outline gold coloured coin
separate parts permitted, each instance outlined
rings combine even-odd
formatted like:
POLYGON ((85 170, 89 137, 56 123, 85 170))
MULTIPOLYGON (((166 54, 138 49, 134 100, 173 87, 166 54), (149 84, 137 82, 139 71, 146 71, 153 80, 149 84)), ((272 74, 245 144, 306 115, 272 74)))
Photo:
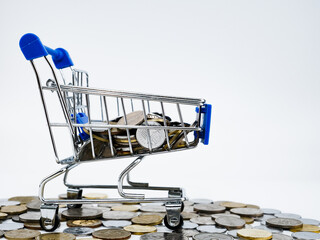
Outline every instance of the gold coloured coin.
MULTIPOLYGON (((135 111, 128 114, 126 114, 127 125, 137 125, 141 124, 144 120, 144 115, 143 111, 135 111)), ((125 117, 122 117, 117 123, 117 125, 125 125, 125 117)))
POLYGON ((239 208, 243 208, 247 206, 246 204, 236 202, 228 201, 224 201, 226 202, 222 202, 218 205, 228 208, 226 209, 239 208))
POLYGON ((4 237, 11 240, 25 240, 34 239, 40 235, 41 233, 39 231, 33 230, 24 229, 20 229, 18 230, 14 230, 5 232, 4 237))
POLYGON ((134 205, 115 205, 117 206, 113 206, 111 209, 114 211, 122 211, 133 212, 137 212, 139 209, 139 207, 134 205))
POLYGON ((5 220, 7 218, 8 214, 6 213, 0 212, 0 220, 5 220))
POLYGON ((259 217, 263 215, 263 213, 260 209, 252 208, 232 208, 230 211, 231 213, 236 214, 241 216, 250 217, 259 217))
POLYGON ((128 231, 120 229, 101 229, 103 230, 99 230, 92 233, 92 236, 95 238, 106 240, 121 240, 128 239, 131 237, 131 233, 128 231))
POLYGON ((9 215, 17 215, 27 212, 27 207, 23 205, 20 205, 16 206, 5 206, 1 208, 1 212, 5 213, 9 215))
POLYGON ((140 215, 130 220, 135 224, 142 225, 157 225, 162 223, 163 218, 158 215, 140 215))
POLYGON ((237 236, 238 236, 245 239, 252 240, 268 240, 272 238, 272 233, 268 231, 259 229, 242 229, 238 231, 237 232, 237 236))
POLYGON ((102 224, 101 220, 70 220, 68 221, 67 222, 67 226, 72 227, 88 227, 93 228, 100 227, 102 224))
POLYGON ((88 194, 84 194, 83 197, 87 199, 107 199, 108 197, 108 195, 107 194, 99 193, 86 193, 88 194))
POLYGON ((27 204, 32 201, 38 199, 38 197, 36 196, 17 196, 15 197, 10 198, 7 200, 12 201, 18 201, 22 204, 27 204))
POLYGON ((247 208, 251 208, 260 209, 260 207, 256 205, 250 204, 246 204, 246 205, 247 208))
POLYGON ((309 232, 320 233, 320 227, 315 225, 305 224, 303 224, 301 228, 291 228, 290 231, 293 232, 309 232))
POLYGON ((24 227, 28 229, 37 230, 42 230, 42 228, 39 223, 24 223, 24 227))
POLYGON ((47 234, 42 234, 35 239, 37 240, 74 240, 76 239, 75 235, 68 233, 45 233, 47 234))
POLYGON ((131 225, 124 227, 124 230, 131 232, 133 234, 138 235, 142 235, 147 233, 156 232, 157 230, 157 228, 153 226, 139 225, 134 224, 132 225, 131 225))
POLYGON ((243 219, 246 223, 247 224, 252 224, 254 222, 254 218, 250 217, 241 216, 243 217, 240 218, 243 219))

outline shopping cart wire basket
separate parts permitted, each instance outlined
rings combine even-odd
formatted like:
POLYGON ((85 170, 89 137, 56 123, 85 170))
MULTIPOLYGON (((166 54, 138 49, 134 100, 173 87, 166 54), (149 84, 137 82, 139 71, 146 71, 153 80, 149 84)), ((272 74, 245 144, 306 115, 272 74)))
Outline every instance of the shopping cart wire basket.
POLYGON ((93 204, 114 202, 125 203, 163 202, 167 211, 164 221, 165 225, 172 230, 181 227, 183 223, 181 215, 184 206, 182 201, 186 200, 183 189, 178 187, 165 187, 151 186, 147 183, 134 182, 130 180, 130 171, 138 165, 145 156, 164 153, 193 149, 201 142, 207 146, 209 142, 211 115, 211 105, 205 103, 204 99, 177 97, 108 90, 89 87, 89 77, 87 72, 73 68, 73 63, 67 51, 62 48, 52 49, 43 45, 39 38, 35 34, 27 33, 20 40, 20 47, 26 59, 29 60, 35 73, 48 127, 56 162, 65 166, 42 180, 39 187, 39 197, 42 203, 40 224, 45 231, 54 231, 59 225, 60 221, 58 215, 59 204, 67 204, 69 208, 79 208, 83 204, 93 204), (70 171, 82 163, 102 160, 126 158, 134 157, 133 162, 122 171, 118 179, 118 185, 82 185, 69 183, 67 179, 70 171), (53 133, 55 128, 67 128, 72 140, 73 155, 66 158, 59 157, 55 136, 53 133), (60 175, 64 175, 64 183, 67 188, 67 199, 52 200, 44 197, 44 190, 47 183, 60 175), (117 189, 120 197, 103 199, 82 199, 82 190, 87 188, 117 189), (49 109, 47 104, 46 91, 56 94, 63 114, 64 120, 60 122, 52 122, 49 115, 49 109), (37 58, 44 58, 53 77, 46 81, 42 80, 35 64, 37 58), (125 189, 136 190, 145 190, 168 191, 168 197, 147 197, 143 194, 125 192, 125 189), (196 120, 192 123, 184 122, 182 111, 184 106, 193 107, 196 120), (169 104, 176 112, 177 120, 170 118, 166 111, 169 104), (63 84, 59 83, 56 72, 47 55, 51 55, 55 68, 59 70, 63 84), (99 99, 97 109, 93 105, 97 102, 91 101, 94 97, 99 99), (70 79, 65 78, 65 71, 70 71, 70 79), (92 112, 98 110, 98 115, 92 112), (117 117, 111 118, 114 113, 117 117), (124 184, 125 177, 128 183, 124 184))

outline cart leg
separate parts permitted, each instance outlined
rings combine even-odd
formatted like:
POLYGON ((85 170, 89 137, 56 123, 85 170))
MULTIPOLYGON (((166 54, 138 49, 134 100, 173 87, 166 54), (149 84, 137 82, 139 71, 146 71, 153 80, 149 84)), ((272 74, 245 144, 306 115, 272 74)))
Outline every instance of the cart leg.
POLYGON ((181 201, 169 201, 165 203, 165 205, 167 214, 166 215, 164 218, 164 223, 167 228, 174 230, 181 228, 181 227, 183 224, 183 219, 181 215, 182 210, 183 206, 183 202, 181 201))
POLYGON ((58 228, 60 224, 60 220, 58 214, 59 205, 57 204, 42 204, 40 208, 41 215, 40 222, 41 227, 46 231, 53 231, 58 228))

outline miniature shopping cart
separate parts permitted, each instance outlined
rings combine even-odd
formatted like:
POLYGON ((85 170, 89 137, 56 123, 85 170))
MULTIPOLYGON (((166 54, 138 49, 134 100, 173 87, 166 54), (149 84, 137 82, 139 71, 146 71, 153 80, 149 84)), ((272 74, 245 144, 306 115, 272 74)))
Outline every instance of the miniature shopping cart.
POLYGON ((41 181, 39 189, 39 197, 42 203, 40 224, 45 231, 54 231, 59 225, 60 221, 58 215, 59 204, 67 204, 69 208, 79 208, 82 204, 115 203, 134 203, 163 202, 167 212, 163 222, 169 229, 176 229, 182 226, 183 220, 180 214, 183 210, 183 202, 186 198, 182 189, 178 187, 161 187, 151 186, 147 183, 131 182, 129 175, 130 171, 140 163, 145 156, 161 153, 165 153, 193 149, 201 142, 207 145, 209 141, 209 137, 211 114, 211 104, 205 104, 205 100, 201 99, 187 98, 98 89, 89 87, 88 74, 84 71, 74 69, 72 61, 66 49, 58 48, 54 50, 43 45, 36 35, 29 33, 20 38, 20 47, 26 59, 30 61, 35 73, 48 127, 56 162, 65 166, 41 181), (118 185, 80 185, 72 184, 67 181, 69 172, 81 164, 103 160, 118 159, 130 157, 137 158, 123 170, 118 179, 118 185), (48 182, 64 173, 64 183, 67 188, 67 199, 52 200, 44 197, 45 186, 48 182), (61 128, 67 129, 71 137, 73 156, 65 158, 59 157, 54 130, 61 128), (84 188, 117 189, 121 197, 104 199, 82 199, 82 192, 84 188), (56 122, 51 121, 48 101, 47 93, 58 99, 57 103, 61 109, 63 120, 56 122), (37 58, 44 58, 51 76, 48 80, 40 80, 40 73, 36 68, 35 63, 37 58), (142 194, 124 191, 128 189, 133 190, 155 190, 168 192, 168 197, 157 197, 149 198, 142 194), (193 123, 184 122, 182 111, 188 107, 194 109, 188 114, 196 117, 193 123), (55 70, 47 56, 49 53, 52 57, 52 61, 61 74, 62 85, 59 82, 55 70), (171 119, 167 114, 167 108, 175 112, 177 119, 171 119), (122 182, 127 178, 127 186, 122 182), (70 77, 66 77, 66 70, 70 77))

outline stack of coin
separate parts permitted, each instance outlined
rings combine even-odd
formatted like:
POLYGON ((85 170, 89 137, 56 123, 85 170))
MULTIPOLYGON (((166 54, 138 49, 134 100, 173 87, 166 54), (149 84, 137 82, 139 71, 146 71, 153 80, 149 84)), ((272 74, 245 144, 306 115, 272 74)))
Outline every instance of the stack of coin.
MULTIPOLYGON (((135 111, 128 114, 124 117, 120 117, 109 122, 116 127, 110 129, 111 134, 113 151, 116 156, 122 156, 134 154, 141 154, 148 153, 150 150, 155 151, 165 151, 169 149, 168 143, 166 139, 166 134, 165 130, 156 127, 167 125, 168 126, 183 127, 181 126, 190 127, 191 125, 187 123, 172 122, 170 117, 155 112, 146 114, 146 122, 143 111, 135 111), (130 129, 127 131, 123 128, 117 128, 116 125, 143 125, 153 126, 156 128, 146 129, 141 128, 137 129, 130 129), (151 142, 148 140, 150 136, 151 142)), ((92 128, 91 132, 93 139, 95 157, 96 159, 112 157, 112 153, 110 143, 109 131, 102 128, 92 128)), ((184 148, 186 147, 185 134, 189 134, 189 131, 175 130, 171 130, 167 132, 170 147, 173 149, 184 148)), ((81 148, 79 155, 80 161, 93 160, 92 151, 92 145, 89 139, 81 148)), ((90 134, 90 130, 84 128, 84 131, 88 134, 90 134)), ((196 144, 196 140, 189 144, 191 145, 196 144)))

